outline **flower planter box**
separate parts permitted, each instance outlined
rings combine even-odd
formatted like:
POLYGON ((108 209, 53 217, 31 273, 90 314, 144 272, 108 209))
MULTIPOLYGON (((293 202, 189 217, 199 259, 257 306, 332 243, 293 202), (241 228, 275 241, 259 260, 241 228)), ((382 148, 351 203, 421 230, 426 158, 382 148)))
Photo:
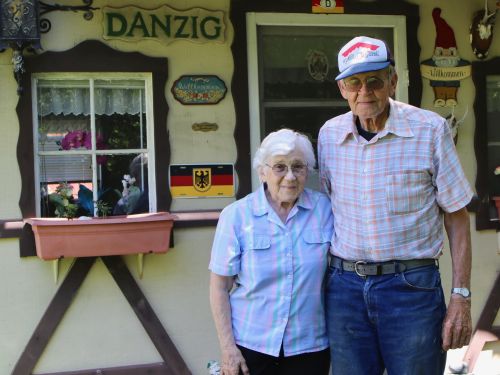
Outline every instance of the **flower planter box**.
POLYGON ((37 255, 44 260, 57 259, 63 257, 81 257, 156 253, 163 253, 168 252, 173 221, 176 217, 166 212, 122 216, 115 216, 104 218, 93 218, 85 220, 74 219, 70 220, 63 218, 38 218, 26 219, 34 231, 37 255))

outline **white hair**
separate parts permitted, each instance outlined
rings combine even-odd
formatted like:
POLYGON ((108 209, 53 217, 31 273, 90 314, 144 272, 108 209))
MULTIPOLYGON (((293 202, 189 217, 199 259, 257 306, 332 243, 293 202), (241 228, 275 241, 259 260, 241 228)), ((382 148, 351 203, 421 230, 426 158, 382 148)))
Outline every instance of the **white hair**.
POLYGON ((311 142, 305 135, 290 129, 281 129, 271 133, 265 137, 258 149, 253 159, 253 168, 259 172, 269 157, 281 155, 285 156, 294 151, 298 151, 303 154, 309 170, 312 171, 316 163, 316 160, 311 142))

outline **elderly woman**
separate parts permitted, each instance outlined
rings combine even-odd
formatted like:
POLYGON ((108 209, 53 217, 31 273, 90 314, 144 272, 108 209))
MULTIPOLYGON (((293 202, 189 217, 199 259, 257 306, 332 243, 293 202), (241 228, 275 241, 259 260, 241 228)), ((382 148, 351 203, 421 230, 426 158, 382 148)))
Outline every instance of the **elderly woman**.
POLYGON ((328 374, 329 368, 328 341, 325 324, 323 297, 323 280, 327 265, 327 254, 333 229, 333 221, 329 200, 324 194, 305 188, 306 178, 316 163, 312 146, 307 137, 289 129, 283 129, 266 136, 256 154, 253 163, 262 183, 256 191, 226 207, 221 213, 215 235, 211 257, 210 301, 221 348, 223 375, 297 374, 320 375, 328 374))

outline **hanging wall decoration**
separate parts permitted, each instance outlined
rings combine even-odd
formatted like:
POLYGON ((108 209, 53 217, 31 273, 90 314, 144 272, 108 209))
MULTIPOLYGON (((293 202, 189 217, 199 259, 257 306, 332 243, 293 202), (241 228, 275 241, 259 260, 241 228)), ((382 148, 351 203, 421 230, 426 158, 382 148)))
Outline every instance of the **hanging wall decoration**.
POLYGON ((171 89, 172 94, 176 100, 185 105, 212 104, 217 104, 224 98, 227 91, 227 88, 223 80, 216 76, 212 75, 187 75, 181 77, 175 81, 171 89))
POLYGON ((234 166, 231 164, 201 164, 197 165, 189 164, 183 165, 170 165, 170 191, 173 198, 190 198, 213 197, 233 197, 235 192, 235 185, 234 166))
POLYGON ((309 50, 307 57, 307 65, 309 74, 314 80, 322 82, 326 79, 329 69, 329 61, 327 55, 323 51, 315 50, 309 50))
POLYGON ((432 15, 436 29, 436 36, 433 56, 429 59, 422 61, 421 66, 421 73, 423 77, 429 79, 434 92, 434 107, 453 107, 457 105, 457 93, 460 86, 460 81, 470 76, 471 72, 471 65, 469 61, 460 58, 458 51, 453 29, 449 25, 441 16, 441 8, 433 8, 432 15))
POLYGON ((312 13, 344 13, 344 0, 312 0, 312 13))
POLYGON ((457 144, 458 138, 458 130, 461 124, 463 123, 468 112, 468 107, 467 107, 463 116, 459 120, 455 115, 455 107, 453 107, 451 113, 447 116, 446 117, 446 121, 450 129, 454 142, 455 146, 457 144))
POLYGON ((500 7, 500 1, 497 0, 496 9, 490 13, 488 9, 488 0, 485 0, 485 5, 484 10, 481 10, 475 13, 470 28, 470 43, 474 53, 477 58, 482 59, 486 58, 493 38, 493 29, 495 22, 497 12, 500 7))

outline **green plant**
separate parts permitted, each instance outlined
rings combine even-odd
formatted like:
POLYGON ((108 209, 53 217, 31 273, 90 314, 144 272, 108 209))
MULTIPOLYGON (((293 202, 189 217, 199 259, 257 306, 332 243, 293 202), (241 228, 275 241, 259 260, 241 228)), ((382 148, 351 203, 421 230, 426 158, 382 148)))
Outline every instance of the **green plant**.
POLYGON ((112 209, 109 203, 102 200, 99 200, 95 202, 95 203, 97 210, 97 215, 100 217, 106 217, 110 214, 112 209))
POLYGON ((73 202, 73 187, 66 182, 61 182, 56 188, 55 192, 50 194, 49 197, 50 202, 55 205, 55 216, 70 219, 74 218, 77 214, 78 209, 78 205, 73 202))

